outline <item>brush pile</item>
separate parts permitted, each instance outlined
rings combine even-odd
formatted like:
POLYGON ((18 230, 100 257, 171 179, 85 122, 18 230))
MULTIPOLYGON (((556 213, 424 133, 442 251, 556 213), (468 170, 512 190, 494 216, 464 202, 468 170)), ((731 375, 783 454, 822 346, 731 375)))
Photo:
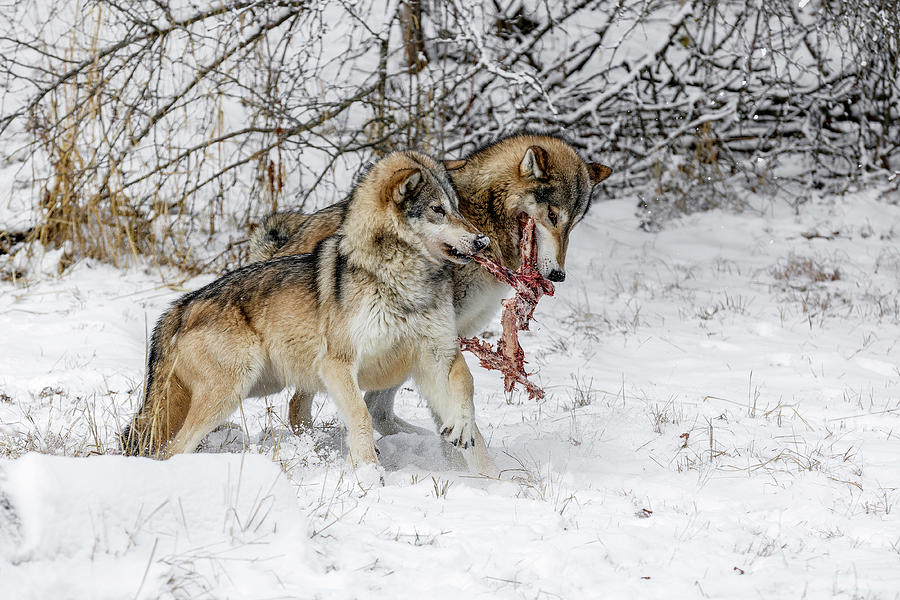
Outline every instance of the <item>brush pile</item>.
POLYGON ((553 284, 542 276, 536 266, 537 247, 535 237, 535 220, 523 213, 519 215, 520 237, 520 265, 516 272, 482 255, 476 255, 474 259, 503 282, 507 283, 515 289, 515 297, 500 301, 503 307, 501 319, 502 334, 495 351, 490 344, 476 337, 459 339, 462 350, 472 352, 486 369, 501 371, 504 375, 504 390, 511 393, 516 383, 524 387, 531 399, 542 399, 546 393, 529 379, 524 367, 525 363, 524 352, 518 340, 518 330, 529 330, 529 324, 539 299, 544 295, 552 296, 555 290, 553 284))

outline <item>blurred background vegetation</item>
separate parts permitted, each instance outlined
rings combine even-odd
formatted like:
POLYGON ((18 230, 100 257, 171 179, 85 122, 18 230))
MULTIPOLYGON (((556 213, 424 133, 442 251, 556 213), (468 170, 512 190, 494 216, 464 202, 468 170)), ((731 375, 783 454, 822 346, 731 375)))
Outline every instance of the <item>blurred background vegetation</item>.
POLYGON ((397 147, 415 147, 452 159, 498 137, 525 128, 566 136, 586 158, 612 165, 615 173, 604 185, 604 193, 633 194, 645 230, 658 229, 674 216, 712 208, 747 210, 753 198, 776 198, 800 204, 817 190, 839 193, 874 180, 896 193, 900 160, 900 13, 896 2, 805 0, 609 0, 575 1, 353 0, 181 2, 126 2, 95 0, 7 3, 0 18, 0 175, 7 184, 0 210, 0 254, 7 259, 4 278, 16 278, 34 249, 59 248, 59 269, 86 257, 127 265, 136 257, 190 272, 225 269, 243 261, 248 228, 266 212, 291 207, 317 208, 342 198, 359 165, 397 147))

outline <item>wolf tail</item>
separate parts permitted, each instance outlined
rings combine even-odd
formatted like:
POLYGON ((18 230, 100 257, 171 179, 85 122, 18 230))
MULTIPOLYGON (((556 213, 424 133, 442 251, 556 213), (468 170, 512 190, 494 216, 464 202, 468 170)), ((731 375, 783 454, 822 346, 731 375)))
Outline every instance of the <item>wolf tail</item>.
POLYGON ((296 232, 300 230, 308 219, 310 215, 297 211, 286 211, 269 214, 253 231, 250 237, 250 260, 254 262, 266 260, 273 257, 293 236, 296 232))
POLYGON ((121 433, 121 447, 124 454, 160 457, 164 446, 180 428, 185 419, 190 402, 190 392, 175 373, 174 342, 182 323, 184 312, 184 302, 177 302, 162 316, 155 327, 152 335, 148 359, 144 401, 132 421, 121 433))

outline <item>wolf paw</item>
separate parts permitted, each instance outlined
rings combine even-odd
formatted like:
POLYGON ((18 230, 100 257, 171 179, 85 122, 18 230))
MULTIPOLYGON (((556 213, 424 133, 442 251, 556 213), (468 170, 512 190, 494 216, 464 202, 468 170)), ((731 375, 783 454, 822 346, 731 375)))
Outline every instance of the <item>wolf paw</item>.
POLYGON ((449 443, 458 448, 466 449, 475 446, 474 425, 474 419, 471 417, 458 416, 445 422, 441 432, 442 437, 449 443))

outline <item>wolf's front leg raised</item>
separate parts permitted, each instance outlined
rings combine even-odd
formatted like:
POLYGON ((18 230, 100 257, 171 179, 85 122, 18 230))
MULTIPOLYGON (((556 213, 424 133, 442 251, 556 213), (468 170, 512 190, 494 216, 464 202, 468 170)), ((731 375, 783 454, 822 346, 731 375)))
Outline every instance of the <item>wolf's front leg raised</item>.
POLYGON ((468 466, 471 470, 485 475, 496 476, 497 470, 487 451, 484 439, 475 423, 473 395, 474 391, 473 378, 461 353, 457 350, 451 359, 439 360, 430 354, 422 360, 415 379, 420 391, 428 400, 441 434, 448 442, 461 450, 468 466))
POLYGON ((335 401, 342 420, 348 431, 348 444, 351 460, 355 466, 362 463, 378 464, 371 419, 357 382, 356 375, 350 363, 336 358, 325 357, 319 360, 319 376, 329 396, 335 401))
POLYGON ((426 399, 431 409, 440 433, 449 443, 459 448, 467 448, 475 444, 474 428, 473 379, 460 353, 447 356, 435 356, 436 352, 425 351, 420 359, 419 367, 414 377, 420 391, 426 399))

